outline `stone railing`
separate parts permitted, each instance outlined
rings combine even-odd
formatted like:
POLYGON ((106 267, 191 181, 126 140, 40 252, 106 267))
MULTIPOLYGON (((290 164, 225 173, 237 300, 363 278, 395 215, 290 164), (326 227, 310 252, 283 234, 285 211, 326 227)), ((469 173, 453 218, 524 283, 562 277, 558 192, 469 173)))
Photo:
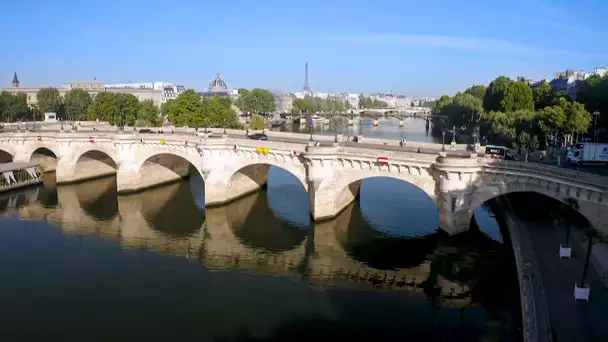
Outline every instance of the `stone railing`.
POLYGON ((551 177, 561 178, 567 180, 573 180, 591 185, 600 186, 604 187, 608 186, 608 177, 580 171, 563 168, 556 166, 519 161, 509 161, 486 158, 478 158, 478 163, 483 166, 502 169, 510 171, 531 172, 539 173, 551 177))
POLYGON ((332 148, 308 146, 306 150, 308 154, 317 157, 327 156, 328 159, 338 157, 338 158, 357 159, 369 159, 374 161, 379 157, 388 157, 390 162, 391 159, 417 161, 431 163, 433 163, 437 160, 438 154, 429 154, 392 150, 387 150, 364 148, 341 146, 336 146, 332 148))

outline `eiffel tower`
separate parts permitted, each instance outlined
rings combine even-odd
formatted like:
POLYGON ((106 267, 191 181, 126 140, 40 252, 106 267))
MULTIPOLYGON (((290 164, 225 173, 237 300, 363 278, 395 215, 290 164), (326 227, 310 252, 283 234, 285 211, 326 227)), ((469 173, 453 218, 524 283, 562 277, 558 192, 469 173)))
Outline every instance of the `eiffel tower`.
POLYGON ((303 90, 304 92, 308 92, 312 93, 312 91, 309 85, 308 70, 308 64, 306 61, 305 66, 305 78, 303 90))

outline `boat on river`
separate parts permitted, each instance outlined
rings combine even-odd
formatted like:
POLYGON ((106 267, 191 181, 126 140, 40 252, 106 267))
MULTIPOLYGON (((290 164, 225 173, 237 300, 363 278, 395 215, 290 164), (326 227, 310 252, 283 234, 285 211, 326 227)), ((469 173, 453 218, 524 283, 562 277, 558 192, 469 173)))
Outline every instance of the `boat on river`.
POLYGON ((11 162, 0 164, 0 193, 35 185, 42 183, 43 179, 43 175, 38 163, 22 162, 11 162))

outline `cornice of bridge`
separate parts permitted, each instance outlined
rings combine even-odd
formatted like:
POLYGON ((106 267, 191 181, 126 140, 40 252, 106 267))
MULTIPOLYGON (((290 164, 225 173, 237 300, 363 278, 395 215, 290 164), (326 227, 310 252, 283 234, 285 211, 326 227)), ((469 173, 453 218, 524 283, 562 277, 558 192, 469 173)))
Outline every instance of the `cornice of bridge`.
POLYGON ((608 177, 593 174, 584 172, 547 165, 517 161, 508 161, 483 158, 478 158, 478 163, 484 172, 488 172, 499 173, 507 175, 538 178, 537 179, 550 182, 557 182, 572 186, 576 186, 596 191, 605 192, 608 188, 608 177))

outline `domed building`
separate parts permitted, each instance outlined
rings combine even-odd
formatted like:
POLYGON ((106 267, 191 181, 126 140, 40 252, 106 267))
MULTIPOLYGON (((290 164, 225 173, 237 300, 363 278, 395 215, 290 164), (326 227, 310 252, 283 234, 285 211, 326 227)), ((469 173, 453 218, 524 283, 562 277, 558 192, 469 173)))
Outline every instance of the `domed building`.
POLYGON ((221 79, 219 71, 218 72, 215 79, 210 83, 208 89, 202 92, 197 93, 202 97, 205 98, 217 96, 230 96, 230 97, 238 95, 238 90, 236 89, 229 88, 225 81, 221 79))

